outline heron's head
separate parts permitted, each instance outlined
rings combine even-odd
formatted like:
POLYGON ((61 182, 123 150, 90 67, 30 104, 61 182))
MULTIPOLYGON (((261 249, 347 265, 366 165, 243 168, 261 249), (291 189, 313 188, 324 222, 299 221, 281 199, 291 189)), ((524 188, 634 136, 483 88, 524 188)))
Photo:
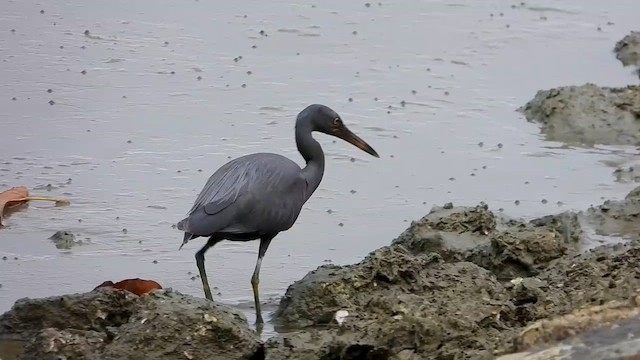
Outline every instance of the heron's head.
POLYGON ((311 130, 320 132, 337 137, 348 142, 375 157, 379 157, 376 151, 367 143, 347 128, 342 119, 334 110, 324 105, 315 104, 307 107, 299 114, 298 121, 304 121, 311 125, 311 130))

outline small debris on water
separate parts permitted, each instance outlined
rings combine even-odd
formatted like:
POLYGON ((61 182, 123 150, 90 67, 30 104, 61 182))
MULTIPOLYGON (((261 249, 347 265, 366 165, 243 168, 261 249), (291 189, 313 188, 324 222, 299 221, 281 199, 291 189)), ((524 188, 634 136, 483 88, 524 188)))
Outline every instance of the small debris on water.
POLYGON ((53 106, 55 103, 53 100, 50 100, 48 103, 53 106))

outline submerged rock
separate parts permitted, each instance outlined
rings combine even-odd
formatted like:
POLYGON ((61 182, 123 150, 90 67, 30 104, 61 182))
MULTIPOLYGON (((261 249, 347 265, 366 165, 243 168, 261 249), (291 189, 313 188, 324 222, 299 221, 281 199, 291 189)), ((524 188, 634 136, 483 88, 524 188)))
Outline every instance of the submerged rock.
POLYGON ((26 342, 22 358, 29 359, 165 359, 259 359, 263 357, 262 345, 254 332, 249 329, 243 316, 215 303, 169 290, 161 290, 139 297, 129 292, 111 289, 102 289, 88 293, 68 295, 39 299, 19 299, 10 311, 0 316, 0 339, 18 339, 26 342))
POLYGON ((538 91, 535 97, 519 110, 523 112, 529 122, 536 122, 542 125, 541 131, 552 141, 558 141, 571 144, 592 145, 596 144, 615 145, 640 145, 640 86, 629 86, 621 88, 600 87, 589 83, 581 86, 568 86, 538 91))
POLYGON ((616 54, 616 58, 622 62, 623 66, 632 66, 634 65, 640 67, 640 32, 636 31, 633 31, 615 44, 614 51, 616 54))
POLYGON ((640 239, 640 187, 636 187, 622 200, 607 200, 602 204, 598 206, 589 208, 585 213, 586 221, 595 228, 597 235, 614 236, 629 240, 636 240, 640 239))
POLYGON ((64 230, 60 230, 55 233, 48 238, 50 240, 55 244, 56 248, 63 250, 68 250, 75 246, 84 243, 81 241, 76 241, 76 236, 72 232, 64 230))

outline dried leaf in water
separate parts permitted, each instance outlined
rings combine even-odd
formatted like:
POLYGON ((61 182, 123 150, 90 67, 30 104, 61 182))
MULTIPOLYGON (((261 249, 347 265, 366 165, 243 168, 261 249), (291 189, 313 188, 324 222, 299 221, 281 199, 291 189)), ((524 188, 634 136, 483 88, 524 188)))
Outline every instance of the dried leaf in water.
POLYGON ((11 209, 25 204, 30 201, 40 200, 43 201, 51 201, 56 203, 56 205, 68 205, 70 201, 45 197, 30 197, 28 189, 22 185, 18 187, 14 187, 1 193, 0 194, 0 227, 4 226, 2 222, 4 215, 11 209))

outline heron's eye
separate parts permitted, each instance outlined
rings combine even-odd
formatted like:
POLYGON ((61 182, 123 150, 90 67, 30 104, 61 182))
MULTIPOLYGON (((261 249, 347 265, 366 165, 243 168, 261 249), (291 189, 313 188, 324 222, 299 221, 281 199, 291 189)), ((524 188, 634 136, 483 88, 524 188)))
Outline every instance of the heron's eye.
POLYGON ((334 126, 338 127, 342 125, 342 121, 339 117, 335 117, 337 118, 334 118, 332 122, 333 126, 334 126))

